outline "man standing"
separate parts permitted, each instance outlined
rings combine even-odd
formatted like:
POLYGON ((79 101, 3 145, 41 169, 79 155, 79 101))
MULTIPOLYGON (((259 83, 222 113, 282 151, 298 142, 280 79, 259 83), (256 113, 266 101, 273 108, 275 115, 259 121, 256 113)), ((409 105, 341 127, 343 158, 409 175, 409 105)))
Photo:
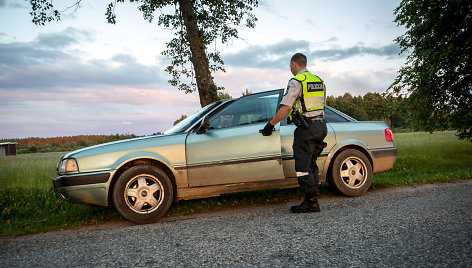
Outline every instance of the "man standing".
POLYGON ((300 205, 291 207, 291 211, 295 213, 319 212, 320 208, 318 203, 319 185, 320 180, 318 167, 316 163, 317 158, 321 153, 324 147, 323 141, 327 134, 326 123, 324 119, 324 109, 326 92, 324 82, 319 77, 308 72, 306 68, 307 62, 306 56, 300 53, 296 53, 290 60, 290 69, 294 77, 290 79, 279 110, 275 116, 264 128, 261 132, 264 136, 271 135, 275 125, 290 114, 290 118, 297 126, 294 133, 293 151, 295 160, 295 168, 299 184, 305 195, 305 199, 300 205))

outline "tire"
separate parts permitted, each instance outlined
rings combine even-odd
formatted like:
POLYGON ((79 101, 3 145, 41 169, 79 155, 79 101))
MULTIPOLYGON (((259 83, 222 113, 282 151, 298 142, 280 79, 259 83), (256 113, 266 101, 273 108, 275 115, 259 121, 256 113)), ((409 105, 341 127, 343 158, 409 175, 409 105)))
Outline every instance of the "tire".
POLYGON ((161 218, 168 211, 173 199, 173 188, 171 182, 166 173, 156 167, 148 165, 138 165, 130 168, 119 176, 113 190, 113 202, 116 209, 120 214, 124 218, 135 223, 141 224, 154 222, 161 218))
POLYGON ((371 184, 373 175, 372 166, 368 158, 360 151, 353 149, 348 149, 341 152, 335 159, 331 168, 330 185, 338 192, 347 196, 359 196, 367 191, 371 184))

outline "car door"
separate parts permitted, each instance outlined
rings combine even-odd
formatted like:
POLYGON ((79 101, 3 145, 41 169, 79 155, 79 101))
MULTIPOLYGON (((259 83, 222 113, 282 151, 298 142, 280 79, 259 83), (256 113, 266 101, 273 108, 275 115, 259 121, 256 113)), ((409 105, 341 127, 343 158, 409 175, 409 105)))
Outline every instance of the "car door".
POLYGON ((187 170, 189 186, 198 186, 215 185, 283 179, 284 175, 281 159, 280 126, 276 126, 271 136, 262 136, 259 132, 275 114, 279 97, 279 91, 271 91, 243 97, 230 104, 210 117, 210 124, 205 134, 190 133, 187 138, 186 145, 187 170))

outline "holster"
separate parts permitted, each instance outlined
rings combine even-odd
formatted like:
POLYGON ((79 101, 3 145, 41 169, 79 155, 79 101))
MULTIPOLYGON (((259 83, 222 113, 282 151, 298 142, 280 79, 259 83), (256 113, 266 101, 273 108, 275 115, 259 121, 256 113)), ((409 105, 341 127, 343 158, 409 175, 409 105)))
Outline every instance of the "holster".
POLYGON ((308 128, 308 123, 307 123, 305 118, 297 111, 297 112, 292 113, 292 120, 294 124, 298 127, 301 127, 308 128))
POLYGON ((323 142, 321 150, 320 149, 317 155, 317 157, 319 157, 323 151, 325 147, 326 148, 327 147, 327 143, 325 142, 323 142))

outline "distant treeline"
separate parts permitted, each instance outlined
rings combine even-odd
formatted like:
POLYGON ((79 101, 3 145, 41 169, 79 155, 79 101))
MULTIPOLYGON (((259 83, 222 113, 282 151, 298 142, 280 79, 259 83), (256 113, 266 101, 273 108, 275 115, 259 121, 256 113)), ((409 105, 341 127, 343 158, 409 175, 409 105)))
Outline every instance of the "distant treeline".
POLYGON ((88 135, 68 136, 56 137, 42 138, 36 137, 13 139, 2 139, 0 142, 17 142, 17 154, 26 153, 49 152, 53 152, 70 151, 93 145, 126 139, 140 137, 133 134, 116 134, 114 135, 88 135))
POLYGON ((362 96, 353 97, 350 93, 346 93, 342 96, 335 97, 333 96, 327 96, 327 105, 340 111, 354 118, 359 121, 385 121, 394 131, 401 132, 417 131, 420 130, 415 123, 414 117, 408 108, 408 98, 387 96, 386 94, 372 93, 368 93, 362 96))

